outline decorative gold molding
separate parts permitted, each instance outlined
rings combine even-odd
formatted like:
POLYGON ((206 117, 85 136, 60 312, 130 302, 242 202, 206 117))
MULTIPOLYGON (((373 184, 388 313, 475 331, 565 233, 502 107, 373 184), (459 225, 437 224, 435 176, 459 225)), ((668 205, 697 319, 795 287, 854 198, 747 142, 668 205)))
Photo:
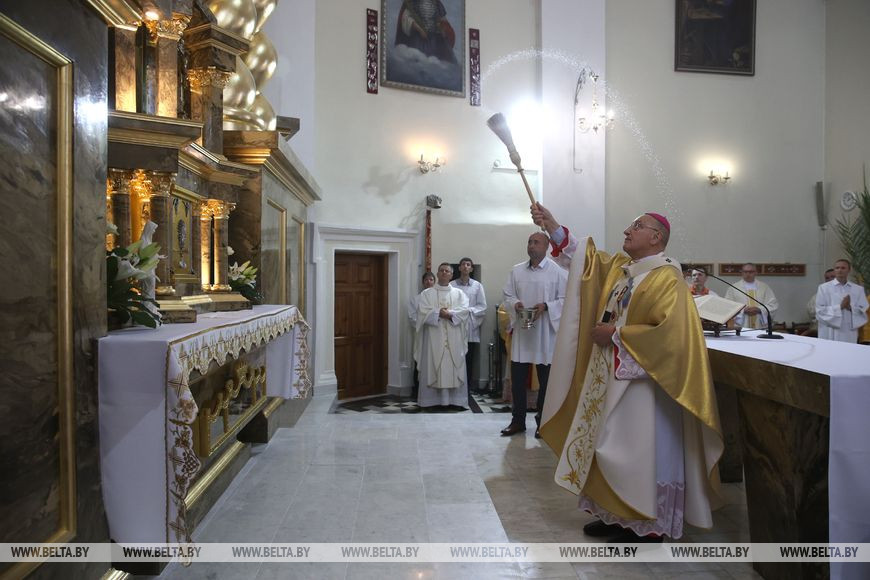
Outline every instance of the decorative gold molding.
POLYGON ((320 198, 303 183, 297 175, 295 169, 285 155, 280 150, 266 147, 253 147, 235 146, 225 148, 225 152, 241 163, 249 165, 261 165, 268 171, 289 191, 306 206, 311 205, 320 198))
POLYGON ((191 91, 195 93, 202 93, 204 88, 209 87, 213 87, 223 90, 226 86, 233 72, 218 69, 212 65, 206 68, 188 69, 188 77, 191 91))
POLYGON ((145 24, 151 36, 152 41, 156 41, 158 37, 176 41, 180 40, 183 33, 187 27, 190 21, 190 17, 182 14, 173 14, 172 19, 156 20, 146 20, 145 24))
POLYGON ((182 186, 180 186, 176 183, 173 183, 171 195, 193 203, 200 203, 208 198, 204 197, 195 192, 182 186))
POLYGON ((280 284, 280 304, 289 304, 290 300, 288 295, 287 280, 287 227, 288 223, 287 218, 288 214, 287 209, 276 201, 267 197, 266 200, 267 204, 278 211, 280 216, 279 221, 278 252, 280 284))
POLYGON ((208 199, 201 202, 201 219, 207 219, 212 216, 216 219, 227 219, 229 215, 235 208, 236 204, 232 202, 228 202, 217 199, 208 199))
POLYGON ((209 152, 203 149, 194 142, 187 146, 193 149, 198 155, 202 155, 208 162, 198 158, 186 150, 181 150, 179 154, 179 165, 195 175, 213 183, 221 183, 236 186, 244 186, 247 179, 254 176, 255 169, 244 165, 222 161, 209 152), (208 161, 218 165, 225 165, 231 167, 244 169, 253 174, 248 176, 222 170, 211 166, 208 161))
POLYGON ((201 405, 194 423, 195 445, 198 454, 203 457, 210 456, 230 437, 243 427, 250 418, 264 406, 267 400, 265 389, 266 381, 266 366, 254 368, 243 362, 238 362, 233 371, 234 378, 227 380, 223 389, 215 394, 209 401, 201 405), (245 389, 251 392, 251 404, 238 418, 234 423, 230 423, 229 407, 245 389), (212 443, 211 425, 220 418, 223 423, 223 433, 212 443))
MULTIPOLYGON (((58 479, 59 517, 58 526, 44 541, 48 543, 66 542, 75 537, 77 526, 76 504, 75 445, 75 386, 73 372, 73 346, 74 342, 72 282, 73 258, 72 254, 73 190, 72 156, 74 111, 73 106, 73 64, 71 60, 0 12, 0 34, 56 69, 57 103, 56 131, 57 145, 57 211, 56 219, 57 239, 57 293, 58 419, 58 446, 59 464, 58 479)), ((3 574, 12 577, 24 577, 40 566, 39 562, 22 562, 9 567, 3 574)))
POLYGON ((214 481, 219 477, 246 446, 245 444, 235 440, 212 465, 197 480, 189 489, 185 499, 185 504, 188 509, 192 508, 214 481))
POLYGON ((102 16, 106 23, 117 28, 122 28, 130 30, 136 30, 140 21, 142 21, 143 17, 137 6, 133 3, 123 0, 86 0, 91 7, 102 16))
POLYGON ((263 411, 263 415, 268 419, 286 400, 281 397, 274 397, 271 401, 266 407, 263 411))
POLYGON ((297 287, 299 300, 297 306, 303 316, 305 315, 306 305, 306 297, 305 274, 306 270, 305 249, 305 221, 295 215, 291 215, 292 220, 297 223, 299 227, 298 242, 298 258, 297 287))

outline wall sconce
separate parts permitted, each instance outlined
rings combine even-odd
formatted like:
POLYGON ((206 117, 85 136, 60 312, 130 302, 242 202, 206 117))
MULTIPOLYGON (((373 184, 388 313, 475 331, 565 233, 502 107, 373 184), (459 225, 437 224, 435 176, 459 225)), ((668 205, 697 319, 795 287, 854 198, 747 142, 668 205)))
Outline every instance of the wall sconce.
POLYGON ((728 171, 725 171, 724 175, 720 172, 721 173, 716 173, 711 169, 710 173, 707 177, 710 185, 715 186, 720 184, 725 185, 729 182, 731 178, 728 171))
POLYGON ((437 172, 442 165, 446 164, 446 160, 442 160, 440 157, 436 157, 434 162, 424 160, 424 154, 421 154, 418 163, 419 168, 421 173, 424 174, 431 172, 437 172))

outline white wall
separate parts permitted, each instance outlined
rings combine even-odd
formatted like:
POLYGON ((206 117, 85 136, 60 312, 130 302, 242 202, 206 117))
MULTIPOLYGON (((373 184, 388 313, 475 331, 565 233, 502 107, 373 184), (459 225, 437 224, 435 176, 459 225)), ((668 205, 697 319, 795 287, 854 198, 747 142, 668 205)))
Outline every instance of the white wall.
MULTIPOLYGON (((524 258, 527 232, 533 229, 528 218, 528 200, 517 175, 492 169, 493 160, 504 155, 504 147, 485 125, 487 117, 498 111, 508 112, 516 103, 537 98, 537 70, 534 58, 517 58, 493 71, 489 64, 515 51, 537 45, 537 3, 529 0, 486 0, 467 3, 466 26, 481 29, 481 63, 485 78, 482 90, 483 107, 470 107, 467 99, 382 87, 376 96, 365 92, 365 8, 380 9, 380 2, 358 0, 316 3, 316 164, 313 172, 323 190, 323 202, 317 204, 317 221, 327 224, 402 231, 423 231, 424 198, 429 193, 443 197, 443 207, 433 215, 433 263, 456 260, 467 254, 484 265, 484 284, 489 302, 496 303, 510 266, 524 258), (416 162, 421 151, 448 158, 447 164, 438 173, 420 174, 416 162)), ((400 263, 399 303, 403 309, 410 292, 417 292, 423 257, 421 242, 418 255, 400 263), (413 270, 412 283, 405 283, 404 271, 413 270)), ((322 309, 328 319, 317 321, 318 333, 332 328, 331 305, 322 309)), ((413 340, 409 325, 402 324, 398 341, 409 346, 413 340)), ((484 344, 488 343, 495 317, 492 313, 483 329, 484 344)), ((411 350, 402 351, 401 366, 411 364, 411 350)), ((328 252, 318 267, 331 268, 328 252)), ((329 354, 321 353, 325 358, 324 376, 328 376, 329 354)), ((328 351, 332 336, 323 337, 328 351)))
POLYGON ((813 195, 815 182, 824 179, 825 41, 825 2, 818 0, 768 0, 757 3, 756 72, 752 77, 674 71, 674 2, 670 0, 608 0, 606 8, 607 75, 610 89, 617 92, 626 105, 609 137, 607 149, 607 248, 620 247, 622 230, 639 212, 660 210, 672 219, 674 231, 668 252, 683 261, 714 262, 750 261, 807 263, 807 277, 767 278, 781 302, 777 321, 806 321, 805 305, 820 280, 823 261, 813 195), (710 170, 708 159, 728 159, 732 165, 732 182, 726 186, 710 187, 703 176, 710 170), (632 132, 632 118, 640 132, 632 132), (651 157, 643 152, 648 145, 651 157))
MULTIPOLYGON (((827 73, 825 117, 826 171, 825 178, 830 188, 829 220, 832 225, 843 216, 839 201, 843 192, 863 190, 862 167, 866 164, 870 165, 870 76, 868 66, 870 62, 870 38, 867 33, 870 22, 870 3, 865 0, 827 0, 827 35, 826 58, 827 73)), ((827 244, 827 264, 843 255, 842 248, 832 228, 827 244)), ((846 216, 854 220, 857 209, 846 216)))
POLYGON ((263 29, 278 53, 278 62, 275 74, 265 86, 262 91, 278 115, 300 118, 300 130, 291 141, 292 149, 310 170, 314 165, 314 148, 315 122, 314 113, 315 67, 314 57, 315 53, 315 0, 286 0, 278 3, 275 10, 265 23, 263 29))

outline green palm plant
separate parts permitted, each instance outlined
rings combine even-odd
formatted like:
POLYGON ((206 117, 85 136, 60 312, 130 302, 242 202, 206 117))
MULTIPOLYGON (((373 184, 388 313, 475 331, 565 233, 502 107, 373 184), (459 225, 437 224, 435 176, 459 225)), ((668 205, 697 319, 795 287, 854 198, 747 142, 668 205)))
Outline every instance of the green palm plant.
POLYGON ((867 183, 865 166, 863 178, 863 191, 857 193, 857 202, 858 216, 854 219, 838 219, 836 223, 836 230, 841 243, 852 265, 852 271, 858 282, 866 287, 870 281, 870 191, 867 183))

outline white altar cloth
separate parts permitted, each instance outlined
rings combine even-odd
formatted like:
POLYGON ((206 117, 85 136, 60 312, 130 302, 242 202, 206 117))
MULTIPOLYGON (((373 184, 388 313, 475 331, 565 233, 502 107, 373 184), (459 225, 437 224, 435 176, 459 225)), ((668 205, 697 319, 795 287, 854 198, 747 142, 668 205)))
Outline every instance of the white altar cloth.
POLYGON ((196 323, 165 325, 156 329, 135 327, 118 330, 99 340, 98 380, 101 470, 103 496, 112 540, 119 542, 185 542, 191 540, 186 522, 184 498, 201 464, 193 448, 192 424, 199 411, 188 387, 189 375, 195 370, 205 374, 211 362, 224 363, 227 358, 266 344, 267 395, 285 398, 304 398, 311 389, 308 367, 310 358, 307 343, 308 325, 295 306, 261 305, 245 311, 200 314, 196 323))
MULTIPOLYGON (((760 331, 744 331, 742 336, 707 337, 707 348, 810 371, 830 377, 830 421, 828 487, 829 503, 829 542, 834 543, 870 543, 870 346, 852 344, 786 334, 782 340, 758 339, 757 335, 760 331)), ((831 578, 870 578, 870 563, 842 565, 842 563, 831 562, 831 578)))

